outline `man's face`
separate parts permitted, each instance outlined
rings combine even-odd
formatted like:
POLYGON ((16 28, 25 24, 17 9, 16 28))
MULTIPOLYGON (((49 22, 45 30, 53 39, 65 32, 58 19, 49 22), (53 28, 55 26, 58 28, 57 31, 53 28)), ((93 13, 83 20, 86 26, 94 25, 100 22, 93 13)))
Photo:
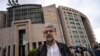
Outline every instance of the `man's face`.
POLYGON ((54 29, 52 28, 45 28, 43 32, 43 34, 46 39, 46 41, 53 41, 55 36, 56 36, 56 33, 54 29))

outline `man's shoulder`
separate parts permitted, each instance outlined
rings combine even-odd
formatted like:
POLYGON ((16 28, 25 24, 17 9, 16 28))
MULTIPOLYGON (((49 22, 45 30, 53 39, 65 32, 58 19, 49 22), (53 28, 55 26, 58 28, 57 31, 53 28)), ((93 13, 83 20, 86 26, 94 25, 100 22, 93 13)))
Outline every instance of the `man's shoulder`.
POLYGON ((65 43, 57 42, 58 46, 63 47, 67 47, 67 45, 65 43))
POLYGON ((67 45, 65 43, 59 42, 57 40, 57 44, 63 45, 67 45))
POLYGON ((71 53, 67 45, 68 44, 60 43, 62 42, 57 42, 58 46, 60 50, 64 50, 62 52, 66 53, 66 56, 74 56, 72 55, 71 54, 71 53))

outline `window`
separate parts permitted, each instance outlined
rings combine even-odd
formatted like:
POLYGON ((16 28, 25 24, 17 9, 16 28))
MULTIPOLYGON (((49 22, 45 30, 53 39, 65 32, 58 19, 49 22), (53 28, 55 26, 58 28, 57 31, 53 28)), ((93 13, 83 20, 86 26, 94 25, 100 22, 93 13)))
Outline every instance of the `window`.
POLYGON ((1 46, 0 48, 0 53, 1 51, 1 46))
POLYGON ((80 21, 77 19, 75 19, 75 21, 80 21))
POLYGON ((83 32, 81 31, 79 31, 80 36, 83 36, 83 32))
POLYGON ((46 42, 47 41, 44 41, 44 45, 46 42))
POLYGON ((68 8, 65 9, 68 10, 68 8))
POLYGON ((30 44, 28 43, 27 42, 28 48, 28 53, 30 49, 30 44))
POLYGON ((86 43, 86 41, 84 40, 82 40, 82 43, 86 43))
POLYGON ((61 8, 64 10, 65 10, 65 8, 61 8))
POLYGON ((82 38, 84 38, 84 36, 79 36, 82 38))
POLYGON ((66 13, 65 10, 64 13, 66 13))
POLYGON ((70 11, 71 11, 70 7, 69 10, 70 11))
POLYGON ((76 23, 76 25, 80 25, 80 23, 76 23))
POLYGON ((71 28, 69 26, 66 27, 71 28))
POLYGON ((33 42, 32 44, 33 48, 37 49, 36 48, 36 42, 33 42))
POLYGON ((26 36, 26 32, 25 29, 21 29, 20 31, 19 29, 19 56, 25 56, 25 44, 27 43, 23 44, 25 43, 22 41, 24 41, 26 36))
POLYGON ((38 42, 38 46, 42 45, 42 42, 38 42))
POLYGON ((73 18, 72 14, 68 12, 68 18, 73 18))
POLYGON ((78 43, 78 41, 75 41, 75 43, 78 43))
POLYGON ((13 56, 15 56, 15 43, 13 46, 13 56))
POLYGON ((75 40, 75 43, 79 44, 81 42, 79 40, 75 40))
POLYGON ((71 38, 73 37, 71 36, 70 36, 71 38))
POLYGON ((67 17, 64 18, 67 19, 67 17))
POLYGON ((71 26, 71 28, 76 29, 76 27, 75 26, 71 26))
MULTIPOLYGON (((44 18, 43 18, 43 11, 42 11, 42 7, 38 5, 36 7, 35 5, 32 5, 32 6, 31 5, 19 6, 19 7, 14 8, 14 9, 10 8, 8 9, 8 19, 12 19, 13 20, 13 16, 15 20, 30 19, 31 17, 29 15, 31 15, 34 16, 35 15, 35 16, 39 16, 41 20, 41 21, 37 22, 37 23, 44 23, 44 18), (41 13, 37 15, 36 13, 41 13), (40 16, 41 15, 41 16, 40 16), (28 17, 27 16, 28 16, 28 17)), ((11 26, 11 23, 7 23, 7 26, 11 26)), ((32 21, 32 23, 36 23, 34 21, 32 21)), ((9 20, 6 21, 9 22, 9 20)), ((33 19, 34 17, 32 17, 33 19)), ((10 22, 12 22, 11 20, 10 22)), ((33 20, 31 19, 31 20, 33 20)), ((36 18, 37 19, 37 18, 36 18)))
POLYGON ((77 36, 73 36, 75 37, 79 37, 78 34, 77 36))
POLYGON ((72 31, 72 35, 77 36, 78 35, 77 31, 72 31))
POLYGON ((75 41, 76 40, 79 39, 79 36, 74 36, 75 41))
POLYGON ((77 33, 77 31, 72 31, 73 33, 77 33))
POLYGON ((8 56, 10 56, 10 46, 8 46, 8 56))
POLYGON ((70 24, 76 24, 74 22, 70 22, 70 24))
POLYGON ((76 27, 79 29, 81 29, 81 27, 76 27))
POLYGON ((69 20, 73 20, 73 18, 69 18, 69 20))
POLYGON ((84 33, 81 31, 79 31, 79 33, 84 33))
POLYGON ((6 46, 3 50, 3 54, 1 55, 6 56, 6 46))
POLYGON ((78 17, 75 13, 74 15, 75 21, 78 21, 77 18, 78 20, 78 17))

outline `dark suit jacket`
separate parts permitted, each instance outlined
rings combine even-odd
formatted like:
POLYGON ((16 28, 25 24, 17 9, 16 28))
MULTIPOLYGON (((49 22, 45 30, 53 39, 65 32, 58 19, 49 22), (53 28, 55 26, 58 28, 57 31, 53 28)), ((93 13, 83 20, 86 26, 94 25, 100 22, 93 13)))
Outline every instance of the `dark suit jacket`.
MULTIPOLYGON (((62 56, 72 56, 70 51, 66 45, 61 43, 57 42, 57 44, 62 56)), ((46 43, 42 45, 37 49, 35 56, 47 56, 47 48, 46 43)))

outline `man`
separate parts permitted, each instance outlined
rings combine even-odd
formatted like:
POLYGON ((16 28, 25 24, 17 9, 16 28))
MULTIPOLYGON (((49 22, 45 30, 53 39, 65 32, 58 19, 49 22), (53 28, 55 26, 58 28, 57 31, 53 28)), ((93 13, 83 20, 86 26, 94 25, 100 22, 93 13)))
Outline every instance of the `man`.
POLYGON ((43 35, 46 40, 46 43, 45 43, 39 47, 37 51, 36 50, 36 55, 34 56, 72 56, 71 53, 66 45, 58 42, 54 39, 58 37, 55 36, 57 35, 56 30, 56 28, 51 24, 46 24, 43 31, 43 35))

